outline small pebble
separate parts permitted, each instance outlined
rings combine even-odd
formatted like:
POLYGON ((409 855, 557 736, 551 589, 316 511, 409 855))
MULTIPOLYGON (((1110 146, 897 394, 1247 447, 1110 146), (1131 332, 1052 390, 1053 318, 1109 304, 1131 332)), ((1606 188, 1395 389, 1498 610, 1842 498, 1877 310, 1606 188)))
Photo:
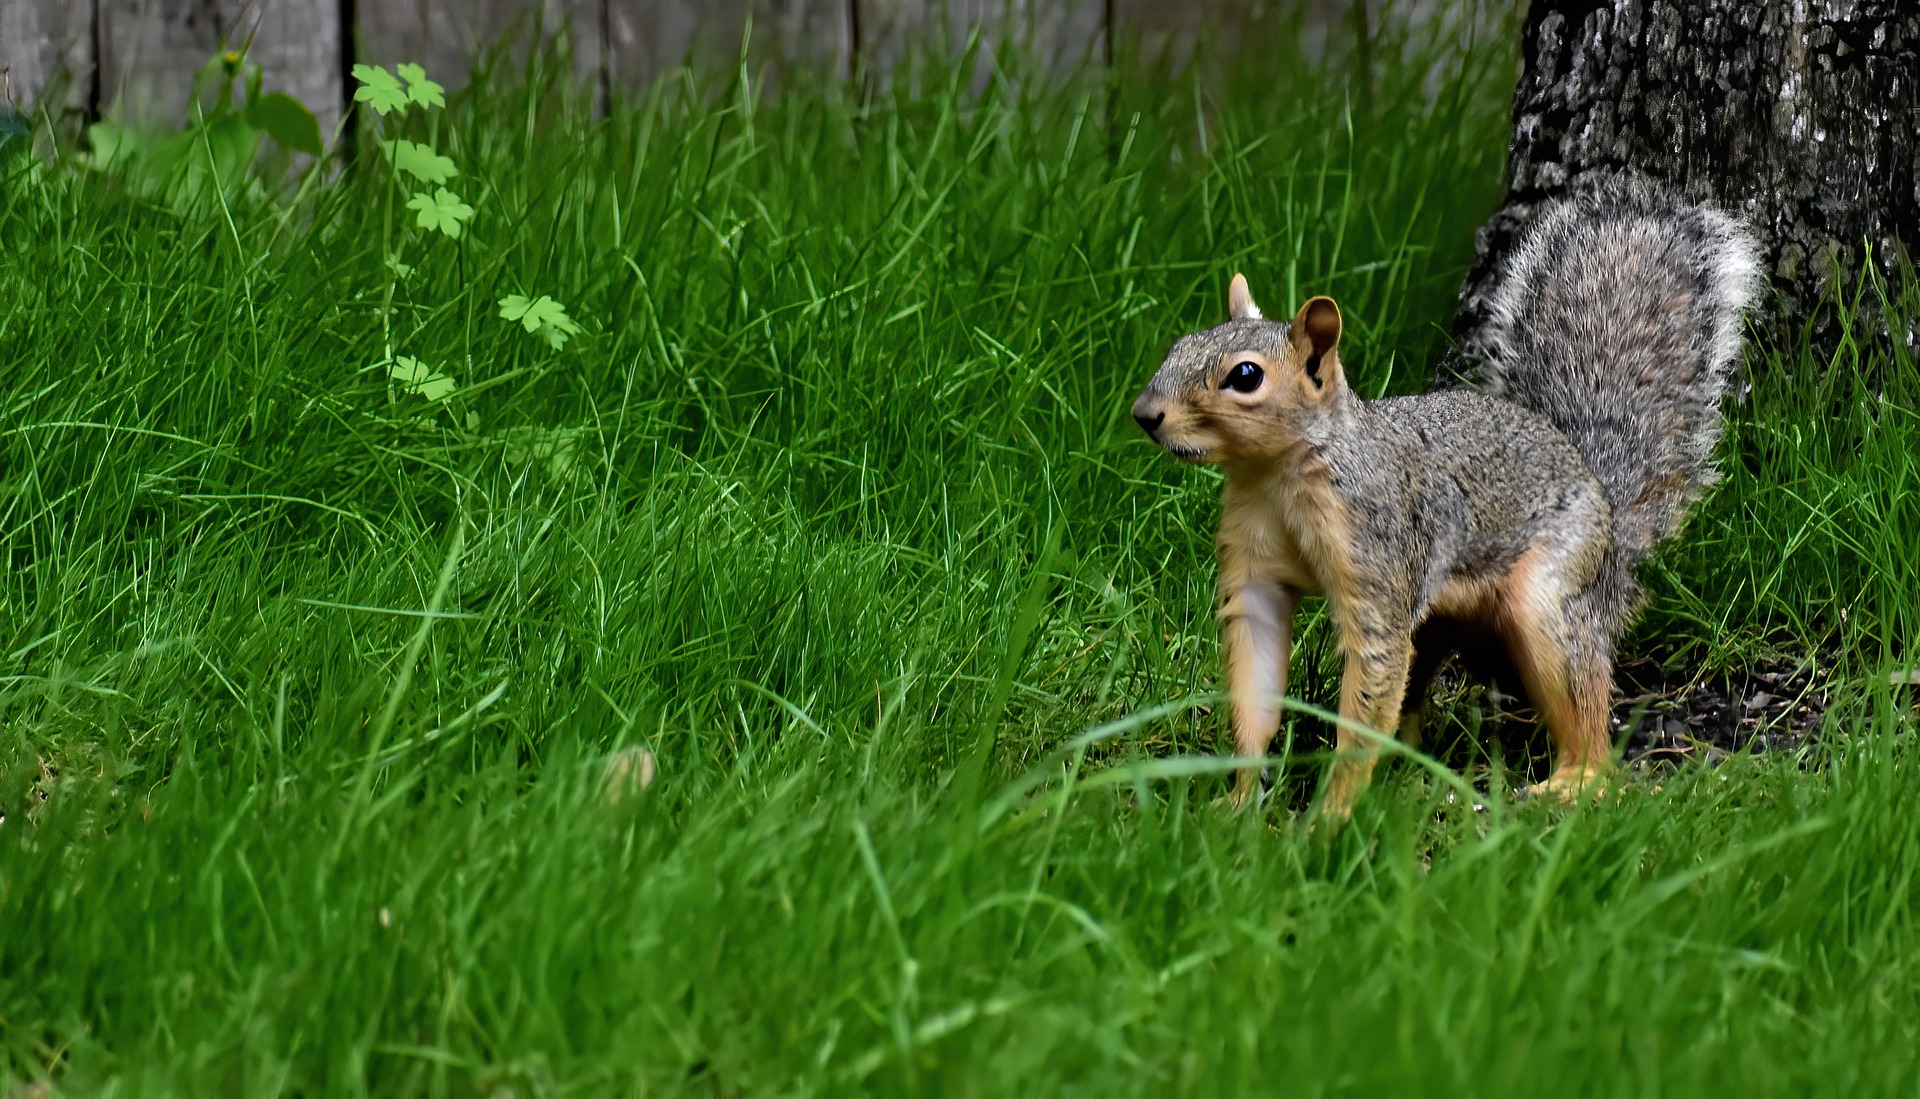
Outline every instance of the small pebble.
POLYGON ((637 746, 625 749, 612 756, 607 763, 603 780, 601 795, 603 801, 611 805, 637 793, 651 785, 656 773, 656 761, 652 751, 637 746))

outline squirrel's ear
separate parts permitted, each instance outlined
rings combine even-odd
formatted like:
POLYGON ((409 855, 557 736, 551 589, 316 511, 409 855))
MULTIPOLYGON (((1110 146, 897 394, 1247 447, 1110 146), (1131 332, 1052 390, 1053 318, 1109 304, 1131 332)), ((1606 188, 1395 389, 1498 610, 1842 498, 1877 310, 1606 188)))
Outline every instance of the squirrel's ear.
POLYGON ((1337 345, 1341 329, 1341 317, 1337 306, 1330 297, 1314 297, 1303 305, 1291 325, 1290 338, 1303 353, 1303 367, 1316 387, 1322 387, 1330 377, 1338 374, 1337 345), (1331 370, 1322 369, 1330 364, 1331 370))
POLYGON ((1247 281, 1242 274, 1236 273, 1231 280, 1228 292, 1228 308, 1230 319, 1260 319, 1263 315, 1251 297, 1247 281))

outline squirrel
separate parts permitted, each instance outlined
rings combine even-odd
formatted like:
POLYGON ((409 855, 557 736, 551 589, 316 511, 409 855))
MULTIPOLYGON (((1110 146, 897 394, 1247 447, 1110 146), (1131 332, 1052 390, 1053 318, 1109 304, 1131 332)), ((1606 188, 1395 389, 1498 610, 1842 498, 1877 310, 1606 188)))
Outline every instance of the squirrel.
MULTIPOLYGON (((1241 274, 1230 280, 1227 323, 1179 338, 1131 410, 1146 435, 1182 462, 1220 465, 1225 482, 1217 540, 1219 609, 1237 755, 1263 757, 1278 727, 1291 650, 1292 618, 1304 593, 1325 595, 1344 662, 1336 759, 1320 798, 1319 815, 1338 824, 1370 781, 1378 749, 1347 721, 1419 744, 1419 711, 1433 675, 1451 654, 1493 640, 1503 647, 1549 733, 1555 761, 1548 781, 1528 791, 1570 799, 1602 784, 1613 759, 1609 722, 1615 642, 1638 609, 1634 567, 1679 529, 1688 509, 1715 479, 1711 455, 1722 429, 1719 402, 1729 385, 1761 278, 1754 239, 1730 217, 1642 181, 1612 178, 1539 208, 1495 275, 1486 325, 1463 340, 1467 384, 1404 397, 1365 400, 1349 389, 1340 360, 1341 311, 1329 297, 1312 297, 1287 324, 1263 318, 1241 274)), ((1257 767, 1240 768, 1231 800, 1242 805, 1260 788, 1257 767)))

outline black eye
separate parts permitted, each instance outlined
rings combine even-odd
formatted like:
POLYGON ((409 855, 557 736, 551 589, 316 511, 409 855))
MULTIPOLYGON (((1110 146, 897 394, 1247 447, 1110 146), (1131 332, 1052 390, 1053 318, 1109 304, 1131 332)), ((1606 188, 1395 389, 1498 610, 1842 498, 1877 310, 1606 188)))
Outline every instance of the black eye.
POLYGON ((1230 368, 1221 384, 1222 388, 1243 393, 1251 393, 1259 387, 1264 377, 1264 370, 1254 362, 1243 361, 1230 368))

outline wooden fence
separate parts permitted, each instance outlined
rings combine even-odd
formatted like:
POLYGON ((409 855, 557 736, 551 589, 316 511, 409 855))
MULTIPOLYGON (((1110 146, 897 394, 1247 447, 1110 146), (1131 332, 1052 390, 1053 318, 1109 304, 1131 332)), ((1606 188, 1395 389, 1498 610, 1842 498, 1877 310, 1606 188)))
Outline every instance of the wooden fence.
POLYGON ((917 42, 962 43, 977 26, 989 48, 1016 40, 1056 66, 1108 62, 1115 39, 1138 41, 1144 50, 1181 49, 1215 31, 1294 9, 1321 26, 1345 18, 1351 0, 0 0, 0 99, 43 107, 53 114, 93 118, 112 112, 132 122, 180 121, 198 68, 218 51, 250 41, 250 59, 262 65, 267 89, 290 92, 314 109, 329 133, 340 117, 352 63, 418 61, 450 88, 463 82, 472 58, 510 33, 566 35, 578 76, 606 88, 638 88, 691 57, 723 59, 735 53, 751 18, 753 60, 805 65, 844 76, 859 69, 884 74, 917 42))

